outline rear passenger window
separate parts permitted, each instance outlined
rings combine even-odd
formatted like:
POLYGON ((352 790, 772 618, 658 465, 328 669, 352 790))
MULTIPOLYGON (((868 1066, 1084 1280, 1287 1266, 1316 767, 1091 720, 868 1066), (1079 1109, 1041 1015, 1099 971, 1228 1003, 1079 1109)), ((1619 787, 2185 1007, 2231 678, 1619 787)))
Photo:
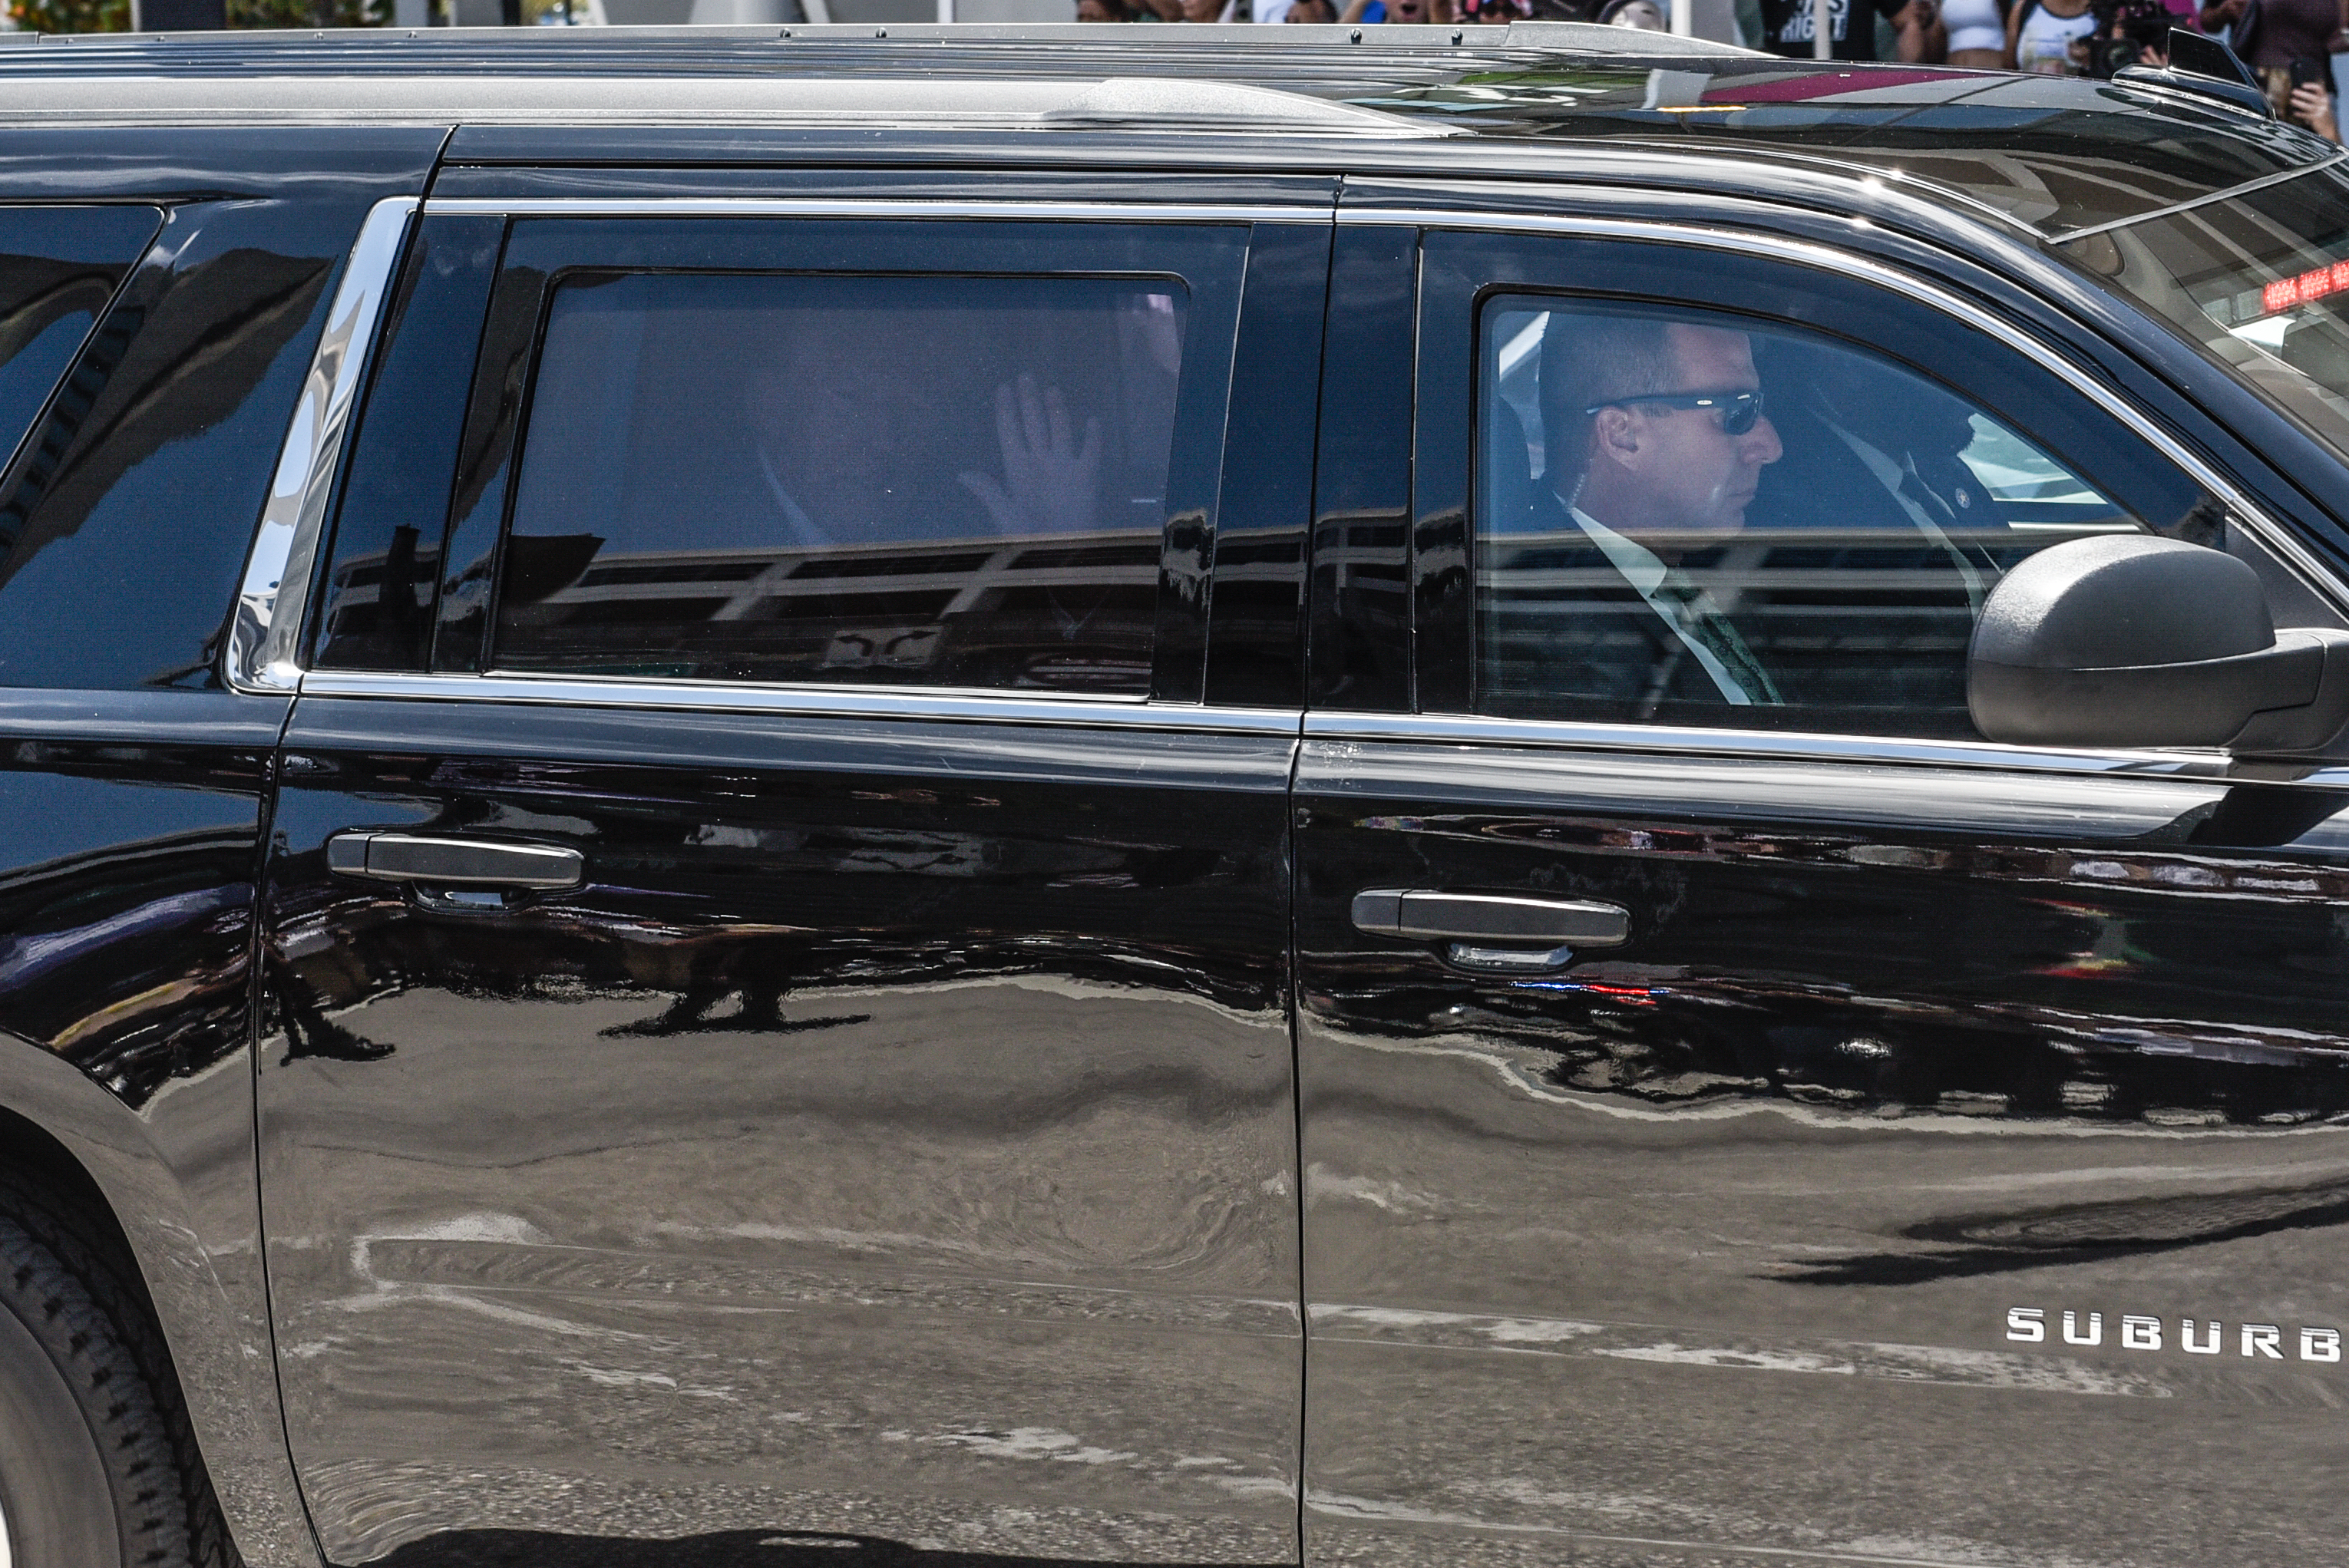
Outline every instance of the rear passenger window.
MULTIPOLYGON (((1475 550, 1475 707, 1512 717, 1974 738, 1966 707, 1966 653, 1983 600, 2008 568, 2049 544, 2103 531, 2157 531, 2209 544, 2223 539, 2223 518, 2209 502, 2145 517, 1992 414, 1924 376, 1827 338, 1722 313, 1502 294, 1482 310, 1475 550)), ((2166 466, 2146 450, 2138 478, 2166 466)), ((2140 488, 2178 500, 2172 482, 2140 488)))
MULTIPOLYGON (((122 280, 158 231, 161 213, 150 207, 0 208, 0 441, 11 454, 22 441, 122 280)), ((14 530, 0 521, 0 554, 13 540, 14 530)))
POLYGON ((419 670, 426 667, 434 590, 471 374, 506 225, 495 216, 427 214, 417 227, 401 285, 389 302, 386 327, 355 438, 324 579, 315 664, 318 668, 419 670))
POLYGON ((868 276, 574 271, 553 289, 530 400, 494 615, 492 667, 520 672, 1147 693, 1190 296, 1174 277, 868 276))

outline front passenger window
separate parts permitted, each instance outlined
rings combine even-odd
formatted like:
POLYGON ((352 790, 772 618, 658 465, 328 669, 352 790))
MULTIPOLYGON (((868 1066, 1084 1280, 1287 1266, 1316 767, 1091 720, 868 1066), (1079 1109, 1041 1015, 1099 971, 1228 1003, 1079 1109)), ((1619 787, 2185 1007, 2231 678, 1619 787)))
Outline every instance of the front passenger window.
MULTIPOLYGON (((1486 301, 1480 321, 1475 551, 1476 709, 1507 717, 1974 738, 1965 707, 1965 653, 1983 600, 2007 569, 2039 548, 2091 533, 2148 531, 2148 522, 2025 436, 1928 377, 1827 338, 1723 313, 1505 294, 1486 301)), ((2215 507, 2157 520, 2163 532, 2212 543, 2220 527, 2215 507)))

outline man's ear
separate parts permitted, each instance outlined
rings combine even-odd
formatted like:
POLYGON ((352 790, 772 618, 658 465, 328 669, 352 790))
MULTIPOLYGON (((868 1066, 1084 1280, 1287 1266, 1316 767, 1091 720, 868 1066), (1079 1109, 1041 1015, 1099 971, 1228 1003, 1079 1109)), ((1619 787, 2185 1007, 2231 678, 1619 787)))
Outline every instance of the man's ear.
POLYGON ((1639 423, 1629 409, 1610 406, 1600 408, 1593 417, 1591 452, 1594 459, 1603 455, 1625 465, 1636 461, 1641 449, 1639 423))

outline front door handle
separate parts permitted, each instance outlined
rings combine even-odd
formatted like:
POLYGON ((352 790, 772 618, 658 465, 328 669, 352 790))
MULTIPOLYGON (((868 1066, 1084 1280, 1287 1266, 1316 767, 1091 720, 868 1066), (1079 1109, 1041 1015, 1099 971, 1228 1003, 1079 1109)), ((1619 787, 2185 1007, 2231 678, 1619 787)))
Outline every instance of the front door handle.
POLYGON ((512 889, 571 889, 584 881, 585 856, 574 849, 471 839, 354 830, 331 836, 326 844, 328 868, 334 872, 381 881, 432 886, 512 889))
POLYGON ((1590 948, 1622 944, 1630 935, 1630 913, 1619 905, 1593 901, 1399 889, 1371 889, 1356 894, 1351 906, 1352 923, 1361 932, 1382 936, 1473 943, 1522 943, 1590 948))

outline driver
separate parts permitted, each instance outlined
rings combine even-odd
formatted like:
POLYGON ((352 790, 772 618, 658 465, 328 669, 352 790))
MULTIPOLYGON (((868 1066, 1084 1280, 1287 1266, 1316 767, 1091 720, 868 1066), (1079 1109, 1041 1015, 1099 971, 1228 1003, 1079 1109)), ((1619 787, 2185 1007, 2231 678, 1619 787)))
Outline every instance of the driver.
POLYGON ((1784 449, 1768 418, 1749 339, 1741 332, 1647 317, 1583 315, 1558 310, 1551 315, 1542 341, 1539 385, 1549 473, 1534 506, 1547 529, 1579 529, 1629 590, 1610 596, 1627 614, 1609 622, 1617 632, 1594 648, 1593 675, 1611 696, 1651 707, 1660 700, 1718 700, 1739 706, 1784 703, 1777 684, 1731 623, 1725 607, 1682 567, 1692 552, 1714 549, 1740 531, 1764 468, 1780 459, 1784 449))

